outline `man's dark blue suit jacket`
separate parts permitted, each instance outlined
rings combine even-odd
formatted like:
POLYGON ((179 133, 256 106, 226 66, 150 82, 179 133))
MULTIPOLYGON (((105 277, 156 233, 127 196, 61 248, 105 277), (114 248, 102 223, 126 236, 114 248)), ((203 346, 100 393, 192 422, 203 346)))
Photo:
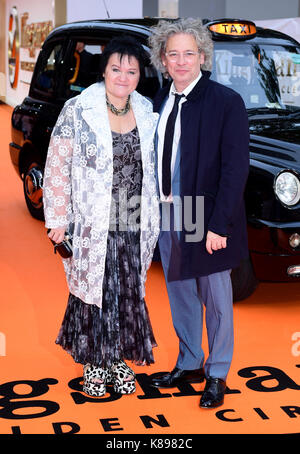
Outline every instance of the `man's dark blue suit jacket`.
MULTIPOLYGON (((176 249, 176 274, 170 269, 169 280, 186 279, 209 274, 238 266, 242 259, 248 257, 247 229, 243 194, 249 170, 249 132, 248 117, 243 100, 239 94, 233 90, 210 79, 210 72, 202 70, 202 77, 183 103, 181 111, 180 164, 180 194, 184 202, 184 196, 192 196, 194 203, 196 196, 204 196, 204 236, 202 241, 194 242, 186 242, 186 234, 192 233, 184 230, 184 221, 179 245, 176 249), (206 234, 208 230, 228 237, 226 248, 216 251, 211 255, 206 251, 206 234)), ((157 95, 154 100, 154 111, 159 112, 162 105, 168 95, 170 86, 165 86, 157 95)))

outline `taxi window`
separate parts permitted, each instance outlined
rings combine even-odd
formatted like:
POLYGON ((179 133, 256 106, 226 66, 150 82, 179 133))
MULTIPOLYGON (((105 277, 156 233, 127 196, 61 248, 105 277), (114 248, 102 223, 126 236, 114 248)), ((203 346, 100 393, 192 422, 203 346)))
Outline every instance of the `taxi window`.
POLYGON ((98 81, 100 76, 100 64, 101 54, 106 43, 91 44, 83 41, 77 41, 66 71, 67 77, 67 85, 65 94, 68 98, 77 95, 90 85, 98 81))
POLYGON ((57 43, 53 45, 42 50, 41 55, 37 69, 34 86, 34 90, 38 92, 39 96, 46 99, 53 98, 58 85, 59 78, 60 72, 60 67, 63 62, 62 55, 63 43, 57 43))
POLYGON ((300 55, 293 51, 272 49, 271 51, 275 64, 277 77, 278 79, 281 96, 283 103, 287 105, 292 105, 300 106, 300 55))
POLYGON ((265 107, 282 109, 287 108, 294 109, 298 109, 300 105, 300 48, 291 46, 287 47, 271 45, 262 45, 247 43, 227 43, 215 43, 214 61, 212 74, 212 78, 221 83, 230 87, 241 94, 243 98, 247 108, 256 108, 265 107))
MULTIPOLYGON (((90 85, 101 80, 101 55, 108 41, 102 40, 93 41, 82 38, 82 39, 72 43, 72 48, 71 57, 66 64, 67 66, 65 80, 64 97, 69 98, 77 95, 90 85)), ((137 90, 141 94, 151 99, 157 92, 159 88, 163 85, 164 81, 161 75, 150 63, 150 57, 149 60, 145 65, 143 77, 141 77, 137 90)), ((149 56, 149 48, 145 46, 144 47, 149 56)))

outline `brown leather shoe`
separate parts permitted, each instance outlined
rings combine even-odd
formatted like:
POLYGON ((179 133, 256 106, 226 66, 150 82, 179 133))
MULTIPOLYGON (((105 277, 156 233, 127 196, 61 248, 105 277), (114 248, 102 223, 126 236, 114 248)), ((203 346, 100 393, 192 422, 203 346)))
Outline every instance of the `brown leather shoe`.
POLYGON ((186 382, 192 382, 196 383, 203 382, 205 377, 204 370, 203 368, 194 370, 186 370, 180 369, 175 367, 171 372, 164 374, 160 377, 156 377, 151 379, 151 385, 154 387, 170 388, 175 387, 179 384, 186 382))

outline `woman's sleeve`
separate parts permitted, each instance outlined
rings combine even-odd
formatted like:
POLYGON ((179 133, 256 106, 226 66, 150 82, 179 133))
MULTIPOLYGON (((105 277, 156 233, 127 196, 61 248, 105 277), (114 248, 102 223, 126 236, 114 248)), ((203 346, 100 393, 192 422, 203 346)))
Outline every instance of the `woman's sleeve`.
POLYGON ((49 145, 44 173, 43 188, 43 199, 45 222, 45 227, 50 228, 67 227, 72 220, 71 181, 71 169, 74 141, 74 98, 66 102, 58 118, 52 133, 49 145))

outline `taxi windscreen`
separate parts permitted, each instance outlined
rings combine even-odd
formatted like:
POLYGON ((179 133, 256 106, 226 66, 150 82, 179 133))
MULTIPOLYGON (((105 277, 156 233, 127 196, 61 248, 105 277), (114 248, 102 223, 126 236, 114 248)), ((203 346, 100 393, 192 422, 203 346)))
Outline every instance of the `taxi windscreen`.
POLYGON ((245 104, 248 109, 262 108, 298 110, 300 106, 300 47, 263 44, 253 44, 244 42, 240 43, 216 42, 214 45, 214 57, 212 73, 212 79, 229 87, 240 93, 244 100, 245 104))

